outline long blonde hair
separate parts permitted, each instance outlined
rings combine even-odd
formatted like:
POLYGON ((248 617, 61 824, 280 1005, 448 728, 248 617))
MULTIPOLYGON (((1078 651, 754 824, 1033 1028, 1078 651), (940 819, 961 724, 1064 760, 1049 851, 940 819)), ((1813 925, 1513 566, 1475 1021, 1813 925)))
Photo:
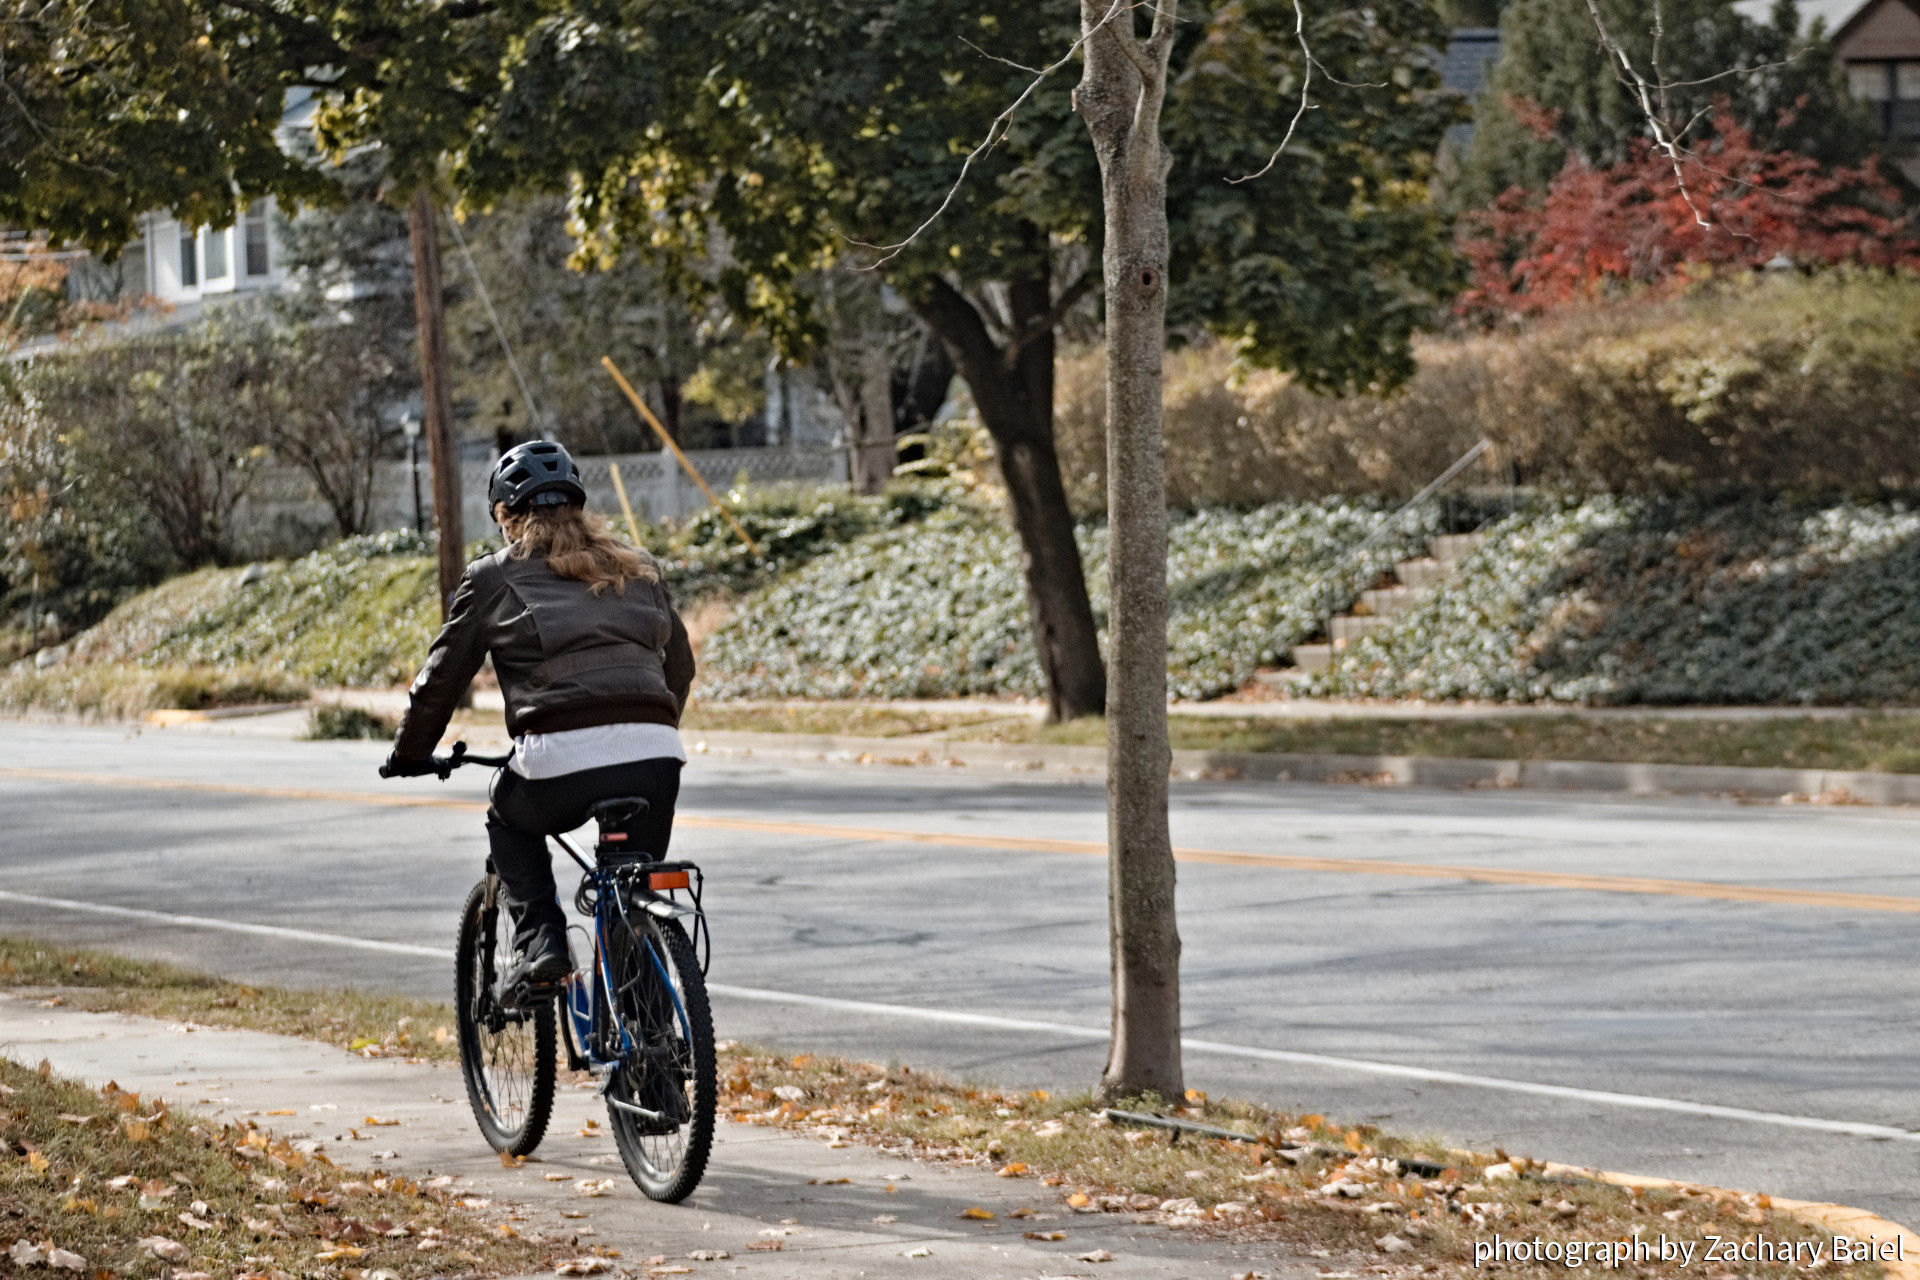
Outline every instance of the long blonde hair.
POLYGON ((503 503, 496 503, 495 515, 509 543, 509 557, 524 560, 542 552, 550 569, 561 577, 585 582, 597 597, 610 585, 621 596, 628 581, 658 582, 660 572, 650 556, 615 539, 602 518, 572 504, 531 508, 521 512, 509 511, 503 503))

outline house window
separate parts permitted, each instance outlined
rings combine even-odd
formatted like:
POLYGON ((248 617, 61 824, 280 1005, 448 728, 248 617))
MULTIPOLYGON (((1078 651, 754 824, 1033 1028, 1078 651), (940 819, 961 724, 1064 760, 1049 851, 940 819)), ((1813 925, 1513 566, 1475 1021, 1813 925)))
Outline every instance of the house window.
POLYGON ((198 239, 197 229, 182 224, 178 233, 180 272, 180 282, 183 287, 196 287, 199 283, 198 239))
POLYGON ((229 233, 224 230, 209 230, 207 234, 207 247, 205 269, 205 275, 209 281, 226 278, 229 274, 228 253, 229 233))
POLYGON ((269 274, 271 267, 269 251, 267 201, 258 199, 249 207, 243 221, 245 274, 250 277, 261 277, 269 274))
POLYGON ((1871 105, 1885 135, 1920 140, 1920 61, 1875 61, 1849 63, 1847 70, 1851 95, 1871 105))

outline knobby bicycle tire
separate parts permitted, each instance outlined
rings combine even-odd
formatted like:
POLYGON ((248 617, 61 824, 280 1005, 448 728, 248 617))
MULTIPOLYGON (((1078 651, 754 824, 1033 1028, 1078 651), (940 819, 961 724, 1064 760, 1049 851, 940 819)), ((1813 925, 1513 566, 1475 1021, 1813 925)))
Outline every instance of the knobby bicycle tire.
POLYGON ((482 1005, 491 1003, 490 986, 511 956, 512 927, 505 909, 497 905, 488 921, 485 880, 471 890, 462 913, 456 955, 456 1016, 460 1062, 472 1111, 483 1136, 495 1150, 519 1157, 531 1154, 539 1145, 549 1124, 554 1098, 557 1054, 554 1001, 545 1000, 518 1022, 505 1021, 495 1031, 483 1021, 482 1005), (494 934, 492 973, 484 972, 482 948, 489 926, 494 934))
POLYGON ((693 945, 677 921, 637 914, 633 931, 619 924, 608 932, 616 941, 608 965, 619 993, 613 1002, 620 1018, 640 1044, 672 1049, 671 1062, 649 1057, 617 1070, 608 1087, 610 1127, 628 1173, 647 1197, 672 1204, 688 1197, 701 1181, 712 1150, 717 1094, 715 1051, 709 999, 693 945), (612 1104, 618 1099, 662 1112, 676 1093, 685 1119, 667 1132, 612 1104), (641 948, 651 944, 676 984, 686 1023, 664 1002, 658 972, 641 948))

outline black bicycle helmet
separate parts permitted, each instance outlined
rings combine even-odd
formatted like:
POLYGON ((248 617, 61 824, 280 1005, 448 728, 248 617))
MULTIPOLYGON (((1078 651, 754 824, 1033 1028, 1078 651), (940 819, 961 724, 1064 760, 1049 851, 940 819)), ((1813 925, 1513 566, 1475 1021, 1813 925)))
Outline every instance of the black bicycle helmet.
POLYGON ((535 441, 518 445, 502 454, 491 473, 488 488, 489 507, 502 503, 510 510, 519 510, 528 506, 585 505, 586 492, 580 480, 579 468, 562 445, 548 441, 535 441))

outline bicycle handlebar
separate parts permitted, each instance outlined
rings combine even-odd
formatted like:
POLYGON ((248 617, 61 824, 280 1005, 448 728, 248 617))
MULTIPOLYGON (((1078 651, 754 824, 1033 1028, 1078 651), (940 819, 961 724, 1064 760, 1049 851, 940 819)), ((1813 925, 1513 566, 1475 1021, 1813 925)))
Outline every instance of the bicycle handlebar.
MULTIPOLYGON (((506 766, 511 758, 510 754, 494 756, 469 754, 466 743, 462 740, 454 743, 448 755, 429 757, 427 762, 431 772, 445 782, 454 770, 468 764, 496 767, 506 766)), ((396 775, 384 763, 379 770, 381 778, 390 778, 396 775)))

